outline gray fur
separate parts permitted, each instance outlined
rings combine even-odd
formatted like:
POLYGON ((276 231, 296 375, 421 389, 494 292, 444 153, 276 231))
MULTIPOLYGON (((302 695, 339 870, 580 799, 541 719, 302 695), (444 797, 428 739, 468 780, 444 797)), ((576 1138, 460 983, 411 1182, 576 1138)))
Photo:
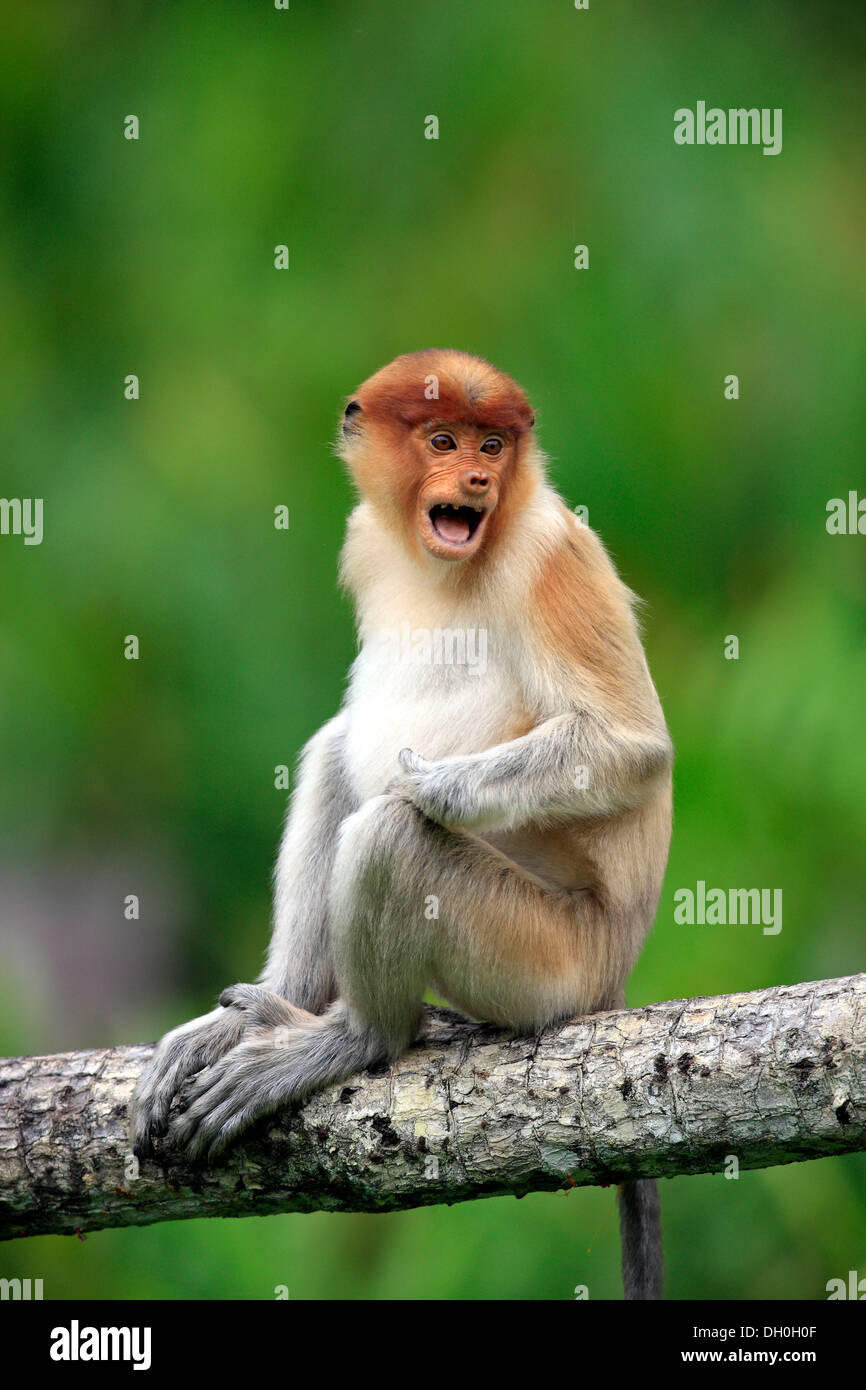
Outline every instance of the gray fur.
POLYGON ((138 1083, 132 1102, 130 1122, 134 1151, 141 1158, 152 1154, 155 1141, 166 1134, 171 1103, 176 1093, 187 1077, 212 1064, 236 1046, 243 1035, 245 1024, 243 1014, 235 1010, 221 1008, 166 1035, 157 1046, 138 1083))
POLYGON ((614 815, 646 797, 648 785, 668 774, 672 753, 670 740, 664 727, 641 734, 614 728, 586 710, 549 719, 524 736, 466 757, 454 757, 431 763, 407 749, 400 755, 405 777, 394 781, 393 790, 404 790, 423 811, 440 824, 503 828, 526 823, 573 819, 577 816, 614 815), (578 768, 589 769, 589 785, 582 789, 578 784, 578 768))
MULTIPOLYGON (((423 990, 432 979, 446 996, 460 1002, 461 978, 485 966, 467 955, 474 938, 461 930, 461 911, 471 892, 476 905, 495 892, 495 908, 507 918, 524 913, 534 895, 555 900, 573 915, 575 930, 590 933, 594 957, 607 953, 610 973, 586 1008, 612 1007, 621 1000, 621 982, 643 937, 639 924, 611 931, 590 895, 550 891, 530 881, 493 846, 459 830, 450 830, 417 809, 415 781, 430 789, 437 818, 469 819, 505 806, 518 778, 521 797, 531 799, 537 814, 554 816, 575 799, 574 766, 585 761, 619 798, 665 763, 667 754, 662 736, 624 748, 606 740, 587 715, 551 720, 526 737, 474 757, 443 760, 430 780, 424 760, 404 757, 398 793, 375 798, 357 812, 341 756, 342 732, 338 717, 308 744, 279 863, 275 930, 262 985, 236 985, 222 993, 218 1012, 163 1039, 139 1086, 132 1115, 137 1151, 147 1153, 162 1134, 195 1157, 213 1158, 251 1123, 329 1082, 340 1081, 373 1062, 398 1056, 417 1034, 423 990), (420 909, 430 890, 442 901, 442 918, 430 923, 420 909), (280 874, 301 872, 280 896, 280 874), (168 1128, 169 1107, 177 1095, 180 1110, 168 1128), (318 1018, 301 1011, 326 1008, 318 1018)), ((625 1297, 637 1299, 661 1298, 660 1217, 656 1184, 643 1180, 620 1189, 625 1297)), ((519 1017, 519 1003, 505 1002, 506 1021, 531 1032, 532 1020, 519 1017)))
POLYGON ((328 893, 340 824, 358 806, 343 762, 345 715, 339 714, 322 728, 304 747, 275 872, 274 922, 266 967, 260 977, 261 984, 302 1008, 320 1014, 337 996, 328 923, 328 893))
POLYGON ((622 1265, 625 1296, 627 1300, 660 1300, 663 1295, 663 1280, 661 1214, 658 1186, 655 1180, 643 1179, 623 1184, 618 1193, 622 1247, 622 1265))
MULTIPOLYGON (((528 733, 477 752, 429 761, 404 748, 390 784, 387 726, 379 766, 363 797, 351 780, 365 749, 346 766, 348 706, 305 747, 276 868, 273 935, 259 985, 240 984, 222 992, 219 1009, 163 1038, 141 1078, 133 1104, 132 1129, 136 1152, 147 1153, 162 1135, 194 1157, 213 1157, 256 1119, 380 1060, 398 1057, 417 1034, 424 990, 430 984, 467 1014, 530 1033, 562 1017, 614 1006, 652 920, 664 862, 632 850, 627 867, 637 869, 620 898, 589 881, 592 872, 581 866, 574 881, 548 875, 532 835, 522 852, 514 830, 612 820, 665 792, 672 752, 661 715, 623 727, 606 706, 563 699, 567 712, 543 720, 528 733), (424 902, 435 895, 441 910, 428 918, 424 902)), ((661 1297, 659 1198, 653 1182, 625 1185, 620 1200, 626 1292, 629 1298, 661 1297)), ((438 711, 422 685, 411 697, 425 714, 438 711)))
MULTIPOLYGON (((313 737, 302 752, 295 792, 291 799, 276 878, 274 931, 258 997, 279 996, 315 1013, 324 1010, 337 996, 329 934, 327 896, 340 822, 355 806, 346 777, 341 754, 343 719, 338 715, 313 737)), ((236 1005, 226 990, 221 1001, 225 1006, 166 1035, 158 1045, 136 1088, 131 1114, 131 1131, 136 1154, 146 1156, 153 1152, 154 1141, 166 1135, 171 1102, 189 1077, 215 1064, 240 1043, 248 1029, 261 1021, 236 1005)))
POLYGON ((171 1126, 172 1143, 185 1149, 192 1158, 214 1158, 243 1130, 258 1119, 321 1086, 349 1076, 383 1056, 379 1038, 351 1027, 346 1006, 339 1000, 307 1026, 251 1029, 241 1043, 229 1054, 187 1081, 179 1097, 180 1113, 171 1126))

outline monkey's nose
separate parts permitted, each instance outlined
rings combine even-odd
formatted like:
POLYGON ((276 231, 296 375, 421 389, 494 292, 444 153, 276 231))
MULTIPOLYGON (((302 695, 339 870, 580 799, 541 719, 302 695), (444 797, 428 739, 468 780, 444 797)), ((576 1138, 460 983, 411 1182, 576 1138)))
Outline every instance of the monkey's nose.
POLYGON ((490 477, 480 469, 470 469, 463 472, 461 476, 461 483, 465 491, 478 494, 482 494, 488 490, 490 485, 490 477))

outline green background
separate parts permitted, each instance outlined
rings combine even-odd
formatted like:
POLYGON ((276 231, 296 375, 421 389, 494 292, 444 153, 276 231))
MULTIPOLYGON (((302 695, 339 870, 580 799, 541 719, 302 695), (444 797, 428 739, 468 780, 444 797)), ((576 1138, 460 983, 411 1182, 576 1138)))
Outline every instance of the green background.
MULTIPOLYGON (((0 536, 0 803, 1 1050, 14 1054, 144 1040, 209 1007, 224 984, 256 977, 269 932, 269 879, 285 805, 273 773, 337 707, 353 650, 352 613, 336 588, 336 560, 351 492, 331 447, 342 396, 398 351, 452 345, 491 358, 529 390, 554 481, 570 504, 584 504, 628 583, 644 597, 647 650, 677 749, 675 836, 657 923, 630 987, 630 1004, 849 974, 864 968, 866 786, 866 537, 826 534, 826 501, 864 486, 862 392, 864 366, 862 125, 864 28, 856 6, 745 4, 464 3, 304 3, 282 13, 261 4, 42 5, 6 11, 1 52, 0 496, 45 498, 44 544, 0 536), (672 112, 697 103, 784 108, 784 149, 676 147, 672 112), (696 884, 783 888, 784 928, 676 926, 672 892, 696 884), (54 904, 38 931, 27 928, 35 899, 54 904), (123 919, 124 894, 141 895, 141 923, 123 919), (125 634, 140 636, 141 660, 123 660, 125 634), (274 506, 291 508, 289 533, 273 529, 274 506), (141 400, 124 400, 126 374, 140 375, 141 400), (590 246, 590 269, 573 269, 575 244, 590 246), (740 400, 723 399, 726 374, 739 374, 740 400), (290 246, 290 270, 274 270, 276 244, 290 246), (740 637, 739 661, 723 659, 726 635, 740 637), (128 113, 142 123, 137 143, 122 137, 128 113), (426 115, 439 116, 439 141, 423 138, 426 115)), ((591 1189, 375 1217, 327 1214, 203 1222, 15 1242, 2 1250, 0 1275, 43 1277, 46 1297, 269 1298, 280 1283, 296 1298, 565 1298, 586 1283, 593 1298, 620 1297, 614 1194, 591 1189)), ((663 1183, 670 1298, 824 1298, 826 1280, 866 1268, 866 1163, 862 1155, 740 1175, 682 1178, 663 1183)))

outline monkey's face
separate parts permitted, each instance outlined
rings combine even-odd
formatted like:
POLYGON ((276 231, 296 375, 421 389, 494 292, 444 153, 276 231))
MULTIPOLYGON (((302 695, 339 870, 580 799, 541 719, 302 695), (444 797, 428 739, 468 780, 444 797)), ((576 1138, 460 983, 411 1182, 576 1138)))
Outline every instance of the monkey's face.
POLYGON ((344 409, 340 451, 360 492, 384 522, 399 532, 415 552, 424 551, 446 562, 461 563, 490 548, 506 527, 507 516, 516 514, 538 475, 530 443, 534 414, 521 388, 509 377, 481 359, 449 350, 430 350, 400 357, 362 384, 344 409))
POLYGON ((448 422, 433 422, 413 430, 410 447, 420 480, 417 490, 413 522, 421 545, 430 553, 440 559, 457 562, 467 559, 483 546, 490 520, 499 503, 504 477, 512 466, 515 447, 514 439, 504 430, 490 430, 448 422))

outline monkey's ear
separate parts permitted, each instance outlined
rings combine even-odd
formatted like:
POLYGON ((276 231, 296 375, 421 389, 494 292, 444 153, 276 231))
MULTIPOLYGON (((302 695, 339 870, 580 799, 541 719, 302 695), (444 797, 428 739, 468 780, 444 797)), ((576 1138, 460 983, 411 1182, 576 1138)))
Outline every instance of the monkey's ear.
POLYGON ((342 425, 342 431, 344 436, 350 433, 358 432, 359 424, 355 418, 363 412, 359 402, 355 399, 351 399, 348 403, 345 409, 342 425))
POLYGON ((529 428, 533 428, 535 424, 535 413, 531 411, 529 422, 529 428))

